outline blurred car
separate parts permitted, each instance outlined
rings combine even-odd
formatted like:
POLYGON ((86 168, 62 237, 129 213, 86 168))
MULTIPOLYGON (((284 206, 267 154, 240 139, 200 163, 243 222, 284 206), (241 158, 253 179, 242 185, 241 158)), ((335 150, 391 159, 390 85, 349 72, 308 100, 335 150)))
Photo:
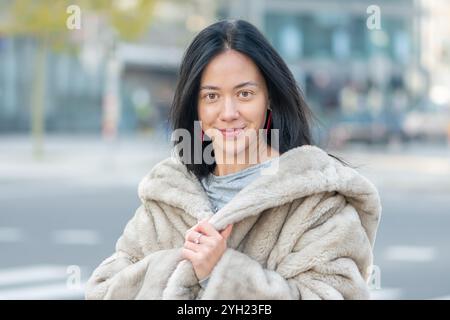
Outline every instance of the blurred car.
POLYGON ((392 137, 396 137, 403 140, 405 137, 401 127, 401 119, 394 116, 390 117, 386 115, 379 117, 374 117, 367 113, 360 113, 339 117, 335 125, 330 128, 328 141, 329 145, 336 147, 342 146, 350 142, 361 142, 371 144, 384 144, 389 142, 392 137))
POLYGON ((403 130, 409 139, 432 140, 441 141, 450 139, 450 109, 443 109, 439 110, 435 109, 429 110, 418 110, 407 113, 402 124, 403 130))

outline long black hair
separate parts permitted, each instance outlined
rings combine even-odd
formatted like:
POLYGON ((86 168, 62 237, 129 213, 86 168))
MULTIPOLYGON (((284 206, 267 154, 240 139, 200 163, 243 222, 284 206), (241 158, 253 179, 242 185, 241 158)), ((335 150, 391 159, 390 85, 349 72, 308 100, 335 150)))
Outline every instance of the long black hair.
MULTIPOLYGON (((272 113, 272 121, 269 129, 279 129, 279 143, 278 150, 280 154, 299 146, 313 144, 311 133, 310 124, 314 116, 304 99, 302 92, 286 64, 269 42, 259 30, 249 22, 242 20, 222 20, 211 25, 199 32, 190 44, 184 54, 179 72, 179 77, 169 116, 173 129, 185 129, 190 133, 190 137, 199 137, 194 127, 194 121, 199 121, 197 109, 200 81, 203 70, 214 57, 228 49, 233 49, 252 59, 262 74, 266 82, 272 113)), ((188 170, 200 178, 205 176, 214 171, 215 163, 209 164, 203 161, 203 151, 212 141, 201 142, 201 148, 195 148, 197 144, 191 139, 191 152, 187 155, 181 155, 188 170), (201 163, 195 163, 194 157, 199 157, 196 153, 201 152, 201 163)), ((270 145, 270 133, 266 142, 270 145)), ((175 139, 174 143, 175 147, 180 141, 175 139)))

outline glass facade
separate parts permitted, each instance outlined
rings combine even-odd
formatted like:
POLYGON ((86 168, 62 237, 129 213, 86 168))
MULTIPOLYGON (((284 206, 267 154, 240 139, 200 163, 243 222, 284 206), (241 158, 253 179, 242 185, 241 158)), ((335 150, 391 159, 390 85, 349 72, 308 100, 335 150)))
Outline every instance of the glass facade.
MULTIPOLYGON (((45 89, 45 126, 48 131, 85 132, 95 132, 100 131, 101 123, 101 103, 103 88, 103 74, 100 65, 98 70, 91 69, 84 65, 78 56, 66 52, 50 51, 47 54, 44 73, 45 89)), ((0 132, 21 132, 30 130, 31 106, 33 102, 33 83, 36 78, 35 60, 37 53, 36 44, 33 40, 28 38, 15 37, 1 40, 0 53, 0 132)))
POLYGON ((373 54, 383 52, 396 62, 403 63, 408 58, 411 33, 411 22, 402 17, 383 17, 381 30, 369 30, 366 26, 366 17, 339 13, 307 13, 289 14, 273 12, 267 12, 265 16, 266 33, 271 42, 288 62, 297 62, 303 59, 331 59, 335 60, 350 59, 362 59, 366 60, 373 54))

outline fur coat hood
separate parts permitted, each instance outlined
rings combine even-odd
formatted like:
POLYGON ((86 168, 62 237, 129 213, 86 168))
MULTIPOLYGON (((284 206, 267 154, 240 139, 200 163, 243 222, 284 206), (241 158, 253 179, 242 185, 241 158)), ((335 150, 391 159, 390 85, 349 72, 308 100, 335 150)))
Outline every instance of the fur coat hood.
POLYGON ((228 203, 214 215, 206 194, 197 178, 187 170, 178 158, 171 157, 159 162, 139 184, 138 193, 142 203, 126 226, 116 245, 115 252, 96 268, 86 285, 86 299, 369 299, 368 281, 373 259, 372 251, 381 214, 381 202, 377 191, 372 183, 352 168, 345 166, 317 146, 305 145, 290 150, 280 155, 276 174, 262 175, 243 189, 228 203), (213 270, 206 288, 200 287, 191 263, 181 258, 185 232, 199 221, 210 216, 209 222, 219 231, 229 224, 235 223, 227 244, 227 249, 213 270))

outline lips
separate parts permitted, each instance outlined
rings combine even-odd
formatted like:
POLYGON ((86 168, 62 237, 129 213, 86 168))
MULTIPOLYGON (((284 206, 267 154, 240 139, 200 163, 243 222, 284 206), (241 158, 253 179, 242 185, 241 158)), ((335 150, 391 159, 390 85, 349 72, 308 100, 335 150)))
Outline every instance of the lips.
POLYGON ((237 137, 243 132, 244 132, 245 127, 240 127, 242 128, 231 128, 219 129, 222 134, 225 138, 232 138, 237 137))

